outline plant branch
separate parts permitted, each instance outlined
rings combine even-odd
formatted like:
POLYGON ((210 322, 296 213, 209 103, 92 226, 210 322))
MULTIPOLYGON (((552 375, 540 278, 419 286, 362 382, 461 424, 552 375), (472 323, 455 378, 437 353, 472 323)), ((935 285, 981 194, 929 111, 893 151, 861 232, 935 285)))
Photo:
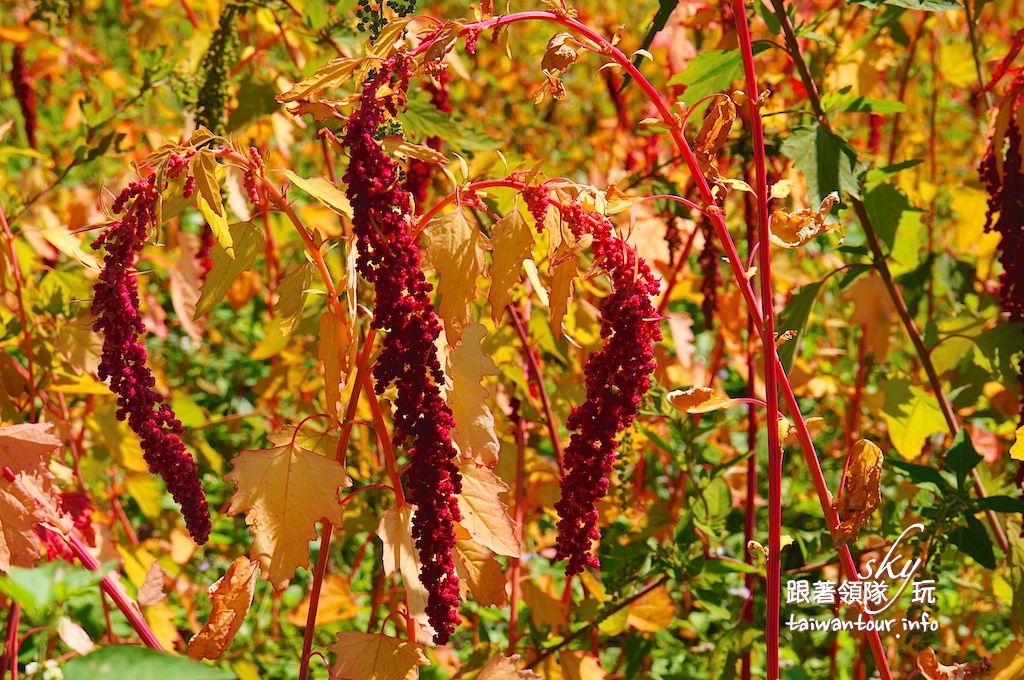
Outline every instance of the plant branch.
MULTIPOLYGON (((865 233, 872 254, 874 267, 880 276, 922 365, 951 435, 956 436, 961 429, 951 403, 947 397, 922 336, 888 267, 885 254, 863 200, 851 196, 853 209, 865 233)), ((817 89, 801 53, 794 30, 781 0, 772 0, 773 8, 783 31, 788 49, 799 73, 813 111, 824 129, 831 132, 831 127, 823 109, 817 89)), ((1008 544, 1005 532, 993 511, 986 511, 986 516, 1000 548, 1006 553, 1008 544)), ((987 495, 976 468, 972 473, 975 490, 980 499, 987 495)))

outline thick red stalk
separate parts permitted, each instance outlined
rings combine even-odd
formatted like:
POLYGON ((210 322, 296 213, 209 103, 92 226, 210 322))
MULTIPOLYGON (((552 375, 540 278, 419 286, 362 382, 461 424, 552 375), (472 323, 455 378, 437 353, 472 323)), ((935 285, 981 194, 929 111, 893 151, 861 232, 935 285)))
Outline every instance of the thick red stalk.
MULTIPOLYGON (((774 347, 774 342, 764 345, 764 366, 767 413, 765 428, 767 435, 768 455, 769 552, 767 561, 766 596, 766 670, 768 678, 777 678, 779 673, 779 653, 781 589, 782 451, 778 425, 772 416, 778 412, 778 389, 776 372, 772 370, 769 346, 774 347)), ((771 252, 768 227, 768 194, 763 126, 758 101, 759 93, 745 6, 742 0, 733 0, 732 7, 743 63, 747 92, 748 125, 752 136, 755 174, 756 215, 759 265, 758 269, 763 317, 764 338, 775 339, 775 327, 771 273, 771 252)))

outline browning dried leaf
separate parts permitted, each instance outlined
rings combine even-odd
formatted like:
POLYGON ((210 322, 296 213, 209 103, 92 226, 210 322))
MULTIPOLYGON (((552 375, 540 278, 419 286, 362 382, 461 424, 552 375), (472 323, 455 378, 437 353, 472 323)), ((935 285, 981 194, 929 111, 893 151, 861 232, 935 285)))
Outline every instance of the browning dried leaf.
POLYGON ((709 106, 700 130, 694 142, 694 150, 703 173, 711 179, 716 180, 720 176, 715 157, 719 149, 727 140, 732 128, 736 113, 736 106, 730 97, 716 97, 709 106))
POLYGON ((850 454, 850 460, 844 485, 837 500, 833 505, 841 517, 846 517, 833 532, 834 544, 838 547, 852 539, 856 539, 860 530, 868 520, 880 503, 880 492, 882 461, 883 457, 880 449, 870 441, 862 439, 855 443, 850 454))
POLYGON ((200 632, 191 638, 188 647, 188 657, 197 660, 204 659, 217 659, 229 648, 234 637, 238 631, 252 603, 259 563, 244 557, 238 557, 231 564, 222 578, 213 584, 209 590, 212 609, 209 619, 200 632))
POLYGON ((787 248, 796 248, 805 244, 815 237, 832 229, 835 225, 826 224, 825 220, 839 199, 838 192, 832 192, 822 200, 819 210, 801 209, 790 213, 782 210, 774 210, 771 215, 769 240, 776 245, 787 248))
POLYGON ((933 649, 929 647, 919 653, 917 659, 918 668, 927 680, 965 680, 969 678, 980 677, 991 669, 991 662, 987 658, 977 662, 969 663, 955 663, 951 665, 940 664, 933 649))

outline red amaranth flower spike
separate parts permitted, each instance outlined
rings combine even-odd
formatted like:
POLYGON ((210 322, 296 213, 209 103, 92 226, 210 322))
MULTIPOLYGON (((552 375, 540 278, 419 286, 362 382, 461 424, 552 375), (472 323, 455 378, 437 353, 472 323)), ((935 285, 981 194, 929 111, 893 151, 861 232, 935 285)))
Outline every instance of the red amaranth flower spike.
POLYGON ((407 480, 412 501, 417 507, 413 520, 413 535, 423 565, 419 576, 429 595, 426 610, 437 645, 446 643, 461 620, 457 610, 460 596, 453 555, 456 538, 453 524, 461 518, 455 494, 461 493, 461 477, 454 461, 457 453, 451 440, 454 419, 438 388, 444 379, 435 344, 442 328, 429 296, 432 289, 421 270, 419 248, 408 223, 412 207, 410 194, 399 187, 398 166, 382 151, 374 136, 384 119, 384 107, 394 114, 394 102, 377 100, 379 87, 390 84, 393 91, 403 92, 409 81, 408 64, 391 59, 380 66, 378 73, 363 89, 359 107, 347 124, 343 143, 350 151, 350 163, 344 178, 353 211, 353 227, 359 242, 358 272, 375 287, 373 328, 387 331, 373 372, 378 395, 394 382, 398 390, 393 441, 397 447, 411 440, 407 480))
MULTIPOLYGON (((1019 73, 1011 85, 1000 107, 1010 107, 1011 115, 1004 137, 993 137, 979 167, 979 173, 989 192, 988 209, 985 230, 998 232, 1002 238, 1000 244, 1000 260, 1003 270, 999 278, 1001 307, 1008 320, 1014 323, 1024 322, 1024 260, 1020 255, 1024 250, 1024 158, 1021 151, 1024 140, 1024 118, 1015 115, 1024 104, 1024 73, 1019 73)), ((1021 385, 1024 389, 1024 358, 1019 368, 1021 385)), ((1024 424, 1024 400, 1022 400, 1020 422, 1024 424)))
MULTIPOLYGON (((564 453, 561 498, 555 506, 560 516, 555 558, 568 560, 566 572, 574 575, 588 567, 599 568, 599 561, 592 551, 593 543, 600 539, 596 504, 608 491, 610 474, 616 458, 617 435, 632 425, 644 395, 650 386, 650 375, 656 366, 653 345, 662 338, 652 297, 658 293, 659 285, 648 265, 629 244, 615 234, 612 225, 606 217, 574 205, 561 208, 563 219, 577 236, 592 234, 595 264, 602 267, 611 277, 612 291, 601 303, 601 334, 605 345, 586 361, 584 368, 587 397, 584 403, 572 411, 566 425, 573 433, 564 453)), ((532 212, 541 212, 537 192, 525 198, 532 212)))
POLYGON ((112 224, 93 243, 94 249, 105 248, 104 267, 94 287, 92 312, 98 317, 92 329, 103 334, 102 354, 98 372, 101 380, 109 379, 110 388, 118 397, 117 418, 127 419, 130 427, 140 438, 144 457, 151 471, 162 476, 172 496, 181 506, 186 525, 193 539, 200 544, 206 542, 211 529, 208 507, 195 463, 179 436, 182 430, 180 422, 155 388, 155 380, 146 364, 147 354, 140 337, 146 330, 140 315, 135 263, 156 217, 155 210, 159 195, 155 175, 132 183, 117 197, 112 208, 114 213, 126 213, 112 224))
POLYGON ((10 76, 14 93, 19 105, 24 121, 24 129, 29 146, 33 149, 37 148, 36 133, 38 122, 35 94, 28 75, 24 57, 24 49, 22 45, 15 45, 13 50, 10 76))

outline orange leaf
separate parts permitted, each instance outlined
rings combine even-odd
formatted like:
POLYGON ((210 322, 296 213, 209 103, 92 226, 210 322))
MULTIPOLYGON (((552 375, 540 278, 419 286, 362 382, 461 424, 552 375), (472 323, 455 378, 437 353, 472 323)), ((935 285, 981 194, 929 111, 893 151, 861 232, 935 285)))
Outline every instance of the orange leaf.
POLYGON ((850 460, 844 485, 834 506, 841 516, 846 517, 833 533, 834 542, 837 547, 857 538, 860 530, 867 522, 880 503, 880 489, 882 461, 883 457, 880 449, 870 441, 862 439, 855 443, 850 454, 850 460))
POLYGON ((342 515, 338 499, 339 488, 350 484, 343 467, 335 461, 291 442, 265 450, 240 452, 233 460, 233 469, 224 479, 238 485, 227 510, 228 515, 246 512, 246 522, 254 536, 251 552, 252 557, 260 563, 263 574, 279 592, 286 587, 298 566, 309 566, 308 542, 317 538, 315 523, 323 518, 335 525, 341 525, 342 515))
POLYGON ((195 660, 219 658, 230 646, 233 639, 243 622, 253 600, 258 563, 245 557, 237 557, 228 568, 224 576, 210 587, 209 596, 213 606, 209 619, 200 632, 191 638, 188 647, 188 657, 195 660))
POLYGON ((510 657, 500 655, 493 659, 480 671, 475 680, 542 680, 542 676, 529 669, 519 669, 518 665, 520 661, 519 655, 514 655, 510 657))
POLYGON ((505 607, 507 605, 506 578, 491 551, 470 539, 456 541, 455 564, 458 575, 467 585, 475 600, 481 606, 505 607))
MULTIPOLYGON (((346 579, 336 574, 329 574, 325 577, 319 597, 315 625, 319 626, 353 618, 359 612, 359 608, 353 599, 346 579)), ((310 593, 288 614, 288 622, 299 627, 305 627, 310 605, 310 593)))
POLYGON ((422 650, 422 646, 408 641, 383 635, 357 632, 343 632, 338 635, 338 641, 327 649, 336 654, 336 661, 330 672, 330 680, 415 680, 418 676, 418 667, 427 665, 428 661, 422 650))

